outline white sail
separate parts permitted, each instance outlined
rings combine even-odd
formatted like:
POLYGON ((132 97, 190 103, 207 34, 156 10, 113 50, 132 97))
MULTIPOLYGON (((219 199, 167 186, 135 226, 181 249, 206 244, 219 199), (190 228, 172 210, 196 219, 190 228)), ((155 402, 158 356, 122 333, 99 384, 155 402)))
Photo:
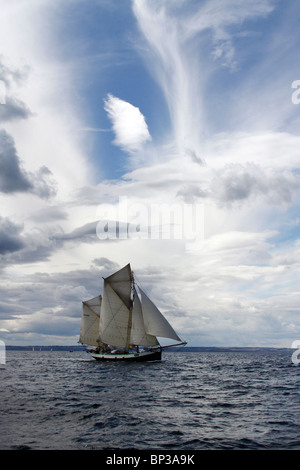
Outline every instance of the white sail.
POLYGON ((172 327, 159 310, 147 296, 139 286, 141 294, 142 300, 142 310, 146 332, 151 335, 160 337, 171 338, 177 341, 182 341, 172 327))
POLYGON ((177 341, 181 342, 181 340, 169 323, 154 304, 143 291, 140 287, 139 289, 141 294, 141 301, 133 284, 133 275, 129 264, 110 276, 104 279, 103 291, 102 296, 98 296, 82 303, 82 317, 79 342, 93 346, 108 345, 123 348, 128 348, 132 345, 151 346, 155 346, 159 345, 157 337, 171 338, 177 341), (130 292, 133 286, 133 300, 130 292))
POLYGON ((147 334, 144 323, 141 302, 134 287, 134 304, 132 314, 132 323, 130 340, 131 344, 137 345, 148 346, 154 346, 159 344, 157 340, 156 336, 151 335, 147 334))
POLYGON ((130 263, 123 268, 115 273, 106 278, 105 279, 106 283, 110 284, 113 290, 116 292, 128 309, 130 309, 131 305, 131 289, 132 275, 130 263))
POLYGON ((101 295, 81 303, 82 304, 82 315, 81 322, 80 335, 79 342, 93 346, 98 346, 99 342, 99 325, 100 317, 101 299, 101 295))
POLYGON ((105 280, 104 282, 101 312, 99 334, 100 332, 100 338, 102 342, 119 347, 128 347, 130 343, 130 339, 128 333, 128 328, 130 317, 130 312, 129 310, 123 301, 111 286, 110 283, 105 280))

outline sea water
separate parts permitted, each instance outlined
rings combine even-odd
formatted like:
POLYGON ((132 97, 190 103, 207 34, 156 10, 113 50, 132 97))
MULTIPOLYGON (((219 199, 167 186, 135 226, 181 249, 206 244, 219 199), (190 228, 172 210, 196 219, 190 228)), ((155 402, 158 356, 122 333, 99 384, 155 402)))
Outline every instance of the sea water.
POLYGON ((293 364, 289 351, 240 352, 164 352, 162 362, 136 363, 98 363, 85 352, 51 351, 7 351, 6 363, 0 367, 1 387, 0 414, 0 449, 70 449, 137 449, 141 450, 158 449, 169 450, 238 449, 300 449, 300 409, 299 404, 300 366, 293 364))

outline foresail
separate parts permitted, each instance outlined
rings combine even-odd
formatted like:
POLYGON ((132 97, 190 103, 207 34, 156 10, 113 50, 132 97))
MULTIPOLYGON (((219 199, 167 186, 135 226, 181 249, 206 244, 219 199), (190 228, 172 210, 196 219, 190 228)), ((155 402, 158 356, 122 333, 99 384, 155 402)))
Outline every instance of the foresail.
POLYGON ((106 278, 105 279, 106 284, 109 284, 122 300, 128 309, 131 307, 131 287, 132 275, 130 263, 123 268, 115 273, 106 278))
POLYGON ((150 346, 154 346, 159 344, 156 337, 147 333, 145 327, 143 318, 141 302, 134 287, 134 304, 132 314, 132 324, 130 342, 134 345, 150 346))
POLYGON ((100 323, 99 333, 102 342, 119 347, 128 347, 130 342, 128 335, 128 328, 130 317, 130 312, 120 296, 115 291, 111 286, 111 283, 104 281, 100 323))
POLYGON ((181 342, 181 340, 170 324, 154 304, 143 291, 139 286, 141 294, 142 300, 142 310, 145 327, 147 333, 154 336, 169 338, 176 340, 181 342))
POLYGON ((85 344, 93 346, 97 346, 99 343, 99 325, 100 317, 101 299, 101 295, 94 298, 81 303, 82 304, 82 313, 80 333, 79 342, 85 344))

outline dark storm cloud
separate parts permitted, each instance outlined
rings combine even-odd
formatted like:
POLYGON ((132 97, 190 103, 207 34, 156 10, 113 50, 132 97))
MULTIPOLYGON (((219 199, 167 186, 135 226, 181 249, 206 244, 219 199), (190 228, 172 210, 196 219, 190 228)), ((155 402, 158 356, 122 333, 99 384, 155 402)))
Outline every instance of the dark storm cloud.
POLYGON ((56 186, 51 172, 47 167, 43 166, 35 173, 25 171, 22 167, 13 139, 4 129, 0 129, 0 192, 7 193, 27 192, 35 194, 39 197, 47 199, 55 195, 56 191, 56 186))
POLYGON ((26 119, 33 115, 30 110, 24 102, 18 99, 10 97, 6 97, 5 104, 0 105, 0 122, 5 122, 14 120, 19 119, 26 119))
POLYGON ((79 320, 81 316, 81 301, 98 295, 102 287, 102 277, 106 277, 111 274, 113 270, 120 268, 120 266, 106 258, 99 258, 92 263, 89 269, 75 269, 69 272, 47 273, 39 272, 27 275, 25 280, 21 277, 14 282, 0 285, 0 305, 0 320, 18 319, 18 326, 14 329, 15 333, 32 332, 43 334, 72 335, 77 335, 79 331, 79 320))
MULTIPOLYGON (((27 232, 23 226, 15 223, 10 219, 0 217, 0 257, 2 270, 8 265, 34 263, 49 260, 52 254, 58 250, 68 246, 71 243, 103 243, 97 236, 96 231, 97 222, 90 223, 78 228, 71 232, 65 234, 60 226, 51 227, 37 228, 27 232)), ((94 269, 99 269, 108 274, 118 266, 105 258, 97 258, 93 260, 94 269)))
POLYGON ((29 310, 26 306, 22 305, 18 302, 18 295, 11 299, 11 292, 3 289, 2 291, 0 290, 1 297, 4 301, 0 301, 0 320, 8 320, 15 319, 19 315, 23 315, 30 314, 29 310))
MULTIPOLYGON (((27 192, 35 194, 39 197, 47 200, 56 194, 56 185, 52 177, 52 174, 48 168, 44 166, 34 173, 28 172, 22 167, 15 145, 13 138, 7 133, 5 129, 0 129, 0 192, 6 193, 27 192)), ((32 116, 33 114, 25 103, 12 95, 14 87, 19 85, 27 79, 29 68, 27 67, 17 68, 8 63, 4 57, 0 54, 0 81, 5 84, 5 102, 0 105, 0 122, 7 122, 19 119, 26 119, 32 116)))
POLYGON ((33 187, 26 174, 21 168, 20 163, 12 137, 3 129, 0 129, 0 191, 4 193, 8 193, 32 191, 33 187))
POLYGON ((56 242, 50 237, 48 235, 40 232, 27 235, 23 237, 24 246, 12 253, 13 252, 8 253, 3 261, 8 265, 15 264, 23 264, 32 263, 49 260, 50 257, 57 248, 56 242))
POLYGON ((49 228, 42 229, 36 228, 32 231, 26 232, 23 225, 15 223, 15 222, 7 218, 0 217, 0 266, 3 270, 7 266, 11 266, 15 264, 20 264, 33 263, 41 261, 48 260, 53 253, 63 245, 58 236, 63 231, 58 227, 53 229, 49 228))
POLYGON ((21 237, 20 233, 23 227, 14 223, 7 218, 0 217, 0 255, 8 253, 12 253, 21 250, 24 246, 24 242, 21 237))

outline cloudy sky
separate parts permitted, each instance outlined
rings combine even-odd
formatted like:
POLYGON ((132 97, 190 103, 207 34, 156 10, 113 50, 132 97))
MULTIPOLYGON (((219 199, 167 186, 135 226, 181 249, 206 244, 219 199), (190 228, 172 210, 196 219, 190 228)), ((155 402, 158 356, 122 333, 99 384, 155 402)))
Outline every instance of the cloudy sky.
POLYGON ((300 337, 300 235, 300 106, 296 80, 300 80, 299 20, 300 5, 292 0, 114 0, 0 0, 0 258, 0 339, 7 344, 77 344, 80 328, 81 302, 100 293, 102 278, 130 262, 138 280, 179 334, 192 346, 289 346, 300 337), (142 235, 143 230, 130 237, 109 237, 116 220, 140 228, 137 207, 151 211, 152 204, 200 209, 202 216, 195 231, 201 230, 201 240, 190 245, 185 237, 163 236, 165 227, 159 226, 154 239, 142 235), (127 219, 120 211, 120 200, 134 208, 127 219))

